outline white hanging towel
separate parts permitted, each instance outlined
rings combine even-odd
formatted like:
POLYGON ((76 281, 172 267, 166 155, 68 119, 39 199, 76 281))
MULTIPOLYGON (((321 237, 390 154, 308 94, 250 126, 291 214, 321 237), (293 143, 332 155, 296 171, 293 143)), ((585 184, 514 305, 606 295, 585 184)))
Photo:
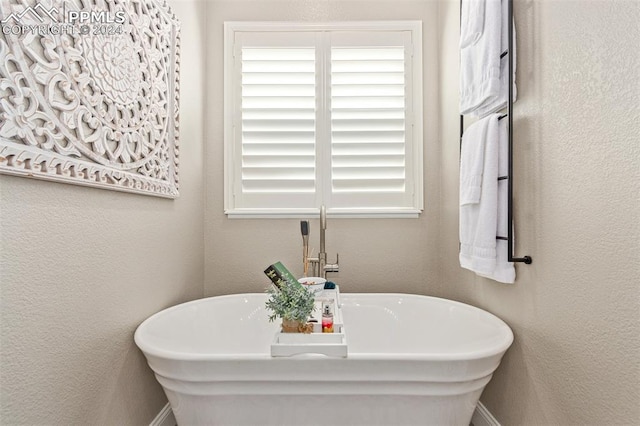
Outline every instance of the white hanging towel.
POLYGON ((497 192, 498 163, 499 149, 498 115, 494 114, 478 121, 469 127, 463 135, 460 166, 460 254, 459 259, 462 267, 478 273, 487 275, 493 273, 496 263, 497 192), (479 181, 479 192, 476 185, 479 181))
MULTIPOLYGON (((506 248, 500 245, 501 254, 497 253, 498 244, 496 238, 498 230, 506 230, 506 209, 499 209, 498 180, 501 157, 500 152, 501 142, 507 147, 506 127, 498 121, 499 114, 493 114, 469 126, 463 136, 460 167, 460 252, 459 259, 462 267, 473 271, 480 275, 504 282, 515 282, 515 269, 506 260, 506 248), (505 225, 498 227, 499 217, 505 225)), ((506 193, 499 197, 501 202, 506 201, 506 193)), ((505 155, 503 162, 509 159, 505 155)))
POLYGON ((478 42, 483 32, 485 8, 485 1, 474 0, 469 0, 461 2, 461 15, 460 46, 462 49, 478 42))
MULTIPOLYGON (((515 102, 517 97, 517 90, 515 82, 517 57, 516 52, 516 38, 515 23, 512 21, 513 31, 513 39, 512 48, 513 52, 509 53, 501 58, 500 67, 500 89, 497 97, 492 101, 488 101, 477 108, 471 115, 482 117, 494 112, 504 109, 507 105, 508 93, 508 68, 509 54, 513 55, 513 102, 515 102)), ((501 48, 501 52, 508 51, 508 0, 502 0, 501 48)))
MULTIPOLYGON (((492 274, 479 274, 499 282, 513 284, 515 281, 516 274, 513 262, 508 262, 508 244, 506 240, 496 240, 496 265, 492 274)), ((508 233, 508 180, 498 180, 497 217, 496 235, 506 237, 508 233)), ((498 176, 508 176, 508 146, 507 119, 498 120, 499 143, 498 176)))
MULTIPOLYGON (((462 0, 461 17, 460 92, 460 113, 482 117, 505 107, 508 94, 508 54, 500 58, 501 53, 508 50, 508 0, 462 0)), ((513 57, 514 61, 514 81, 513 100, 516 100, 515 79, 515 27, 514 29, 513 57)))

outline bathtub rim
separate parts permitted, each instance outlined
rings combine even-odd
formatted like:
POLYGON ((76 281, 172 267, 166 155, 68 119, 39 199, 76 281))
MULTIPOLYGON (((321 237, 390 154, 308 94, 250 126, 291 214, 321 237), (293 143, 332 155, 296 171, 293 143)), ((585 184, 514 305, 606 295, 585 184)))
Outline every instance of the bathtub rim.
POLYGON ((514 339, 513 331, 504 321, 495 315, 483 309, 458 301, 438 297, 408 293, 341 293, 342 302, 357 296, 372 297, 399 297, 424 298, 452 304, 467 309, 477 310, 490 317, 499 324, 503 325, 507 332, 506 338, 500 343, 489 348, 470 352, 461 352, 452 354, 380 353, 353 353, 349 352, 346 358, 340 358, 328 357, 318 354, 298 355, 290 357, 271 357, 270 352, 245 354, 196 354, 160 349, 142 342, 140 337, 145 328, 158 316, 192 305, 200 304, 212 299, 222 299, 254 296, 267 297, 267 293, 235 293, 223 295, 212 296, 185 302, 169 307, 157 312, 146 319, 135 329, 134 340, 139 349, 146 355, 176 361, 222 361, 226 360, 243 361, 272 360, 306 360, 315 359, 345 361, 351 360, 428 361, 468 361, 500 356, 510 347, 514 339))

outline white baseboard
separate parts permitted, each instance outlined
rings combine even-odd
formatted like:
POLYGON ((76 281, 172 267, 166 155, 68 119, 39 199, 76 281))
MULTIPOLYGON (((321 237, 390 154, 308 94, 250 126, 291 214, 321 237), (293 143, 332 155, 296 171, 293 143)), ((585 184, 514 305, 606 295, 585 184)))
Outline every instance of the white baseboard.
POLYGON ((473 426, 501 426, 499 422, 495 418, 481 402, 478 402, 476 409, 473 414, 472 419, 473 426))
POLYGON ((169 403, 167 403, 150 424, 150 426, 176 426, 177 423, 169 403))
MULTIPOLYGON (((479 401, 472 417, 472 422, 474 426, 501 426, 500 424, 480 401, 479 401)), ((154 419, 149 426, 174 426, 177 424, 169 403, 168 402, 154 419)))

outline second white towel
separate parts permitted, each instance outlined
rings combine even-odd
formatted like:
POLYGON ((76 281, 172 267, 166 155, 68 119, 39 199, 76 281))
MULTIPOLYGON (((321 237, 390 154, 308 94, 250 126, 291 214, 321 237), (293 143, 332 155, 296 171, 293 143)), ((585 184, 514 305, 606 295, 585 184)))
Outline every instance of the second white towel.
POLYGON ((507 262, 507 252, 506 241, 495 240, 497 235, 506 235, 507 227, 506 180, 498 181, 498 176, 507 173, 508 162, 508 144, 506 123, 502 123, 498 120, 499 114, 493 114, 469 126, 463 136, 460 169, 460 265, 464 268, 471 270, 482 276, 506 283, 513 283, 515 279, 515 269, 512 263, 507 262))
MULTIPOLYGON (((479 275, 504 283, 514 283, 516 276, 515 267, 513 262, 508 262, 508 242, 499 238, 496 242, 496 263, 494 271, 489 274, 479 274, 479 275)), ((508 180, 498 180, 497 214, 496 235, 506 237, 508 234, 508 180)), ((507 120, 498 120, 499 143, 498 176, 504 176, 508 175, 508 147, 507 120)))

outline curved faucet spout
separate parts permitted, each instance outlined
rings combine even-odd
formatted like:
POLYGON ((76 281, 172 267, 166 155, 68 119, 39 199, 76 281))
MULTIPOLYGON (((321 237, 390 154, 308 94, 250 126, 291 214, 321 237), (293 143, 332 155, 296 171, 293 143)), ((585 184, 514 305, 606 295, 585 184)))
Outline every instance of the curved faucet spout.
POLYGON ((335 264, 328 264, 327 261, 326 245, 325 232, 327 228, 327 224, 326 207, 321 204, 320 211, 320 249, 317 258, 305 257, 305 275, 307 271, 306 266, 307 262, 311 264, 314 274, 317 272, 317 276, 319 276, 326 279, 327 272, 338 272, 339 268, 338 259, 335 264))
POLYGON ((320 275, 323 278, 327 279, 327 272, 338 272, 339 270, 338 259, 335 264, 328 264, 327 260, 326 245, 325 232, 327 228, 327 222, 326 209, 325 205, 321 205, 320 212, 320 252, 318 258, 319 262, 318 263, 320 275))
POLYGON ((326 258, 326 253, 325 232, 327 227, 326 210, 325 205, 321 205, 320 212, 320 253, 324 253, 326 258))
POLYGON ((327 225, 326 226, 327 221, 326 214, 326 209, 325 205, 321 205, 320 212, 320 225, 321 229, 326 229, 327 225))

